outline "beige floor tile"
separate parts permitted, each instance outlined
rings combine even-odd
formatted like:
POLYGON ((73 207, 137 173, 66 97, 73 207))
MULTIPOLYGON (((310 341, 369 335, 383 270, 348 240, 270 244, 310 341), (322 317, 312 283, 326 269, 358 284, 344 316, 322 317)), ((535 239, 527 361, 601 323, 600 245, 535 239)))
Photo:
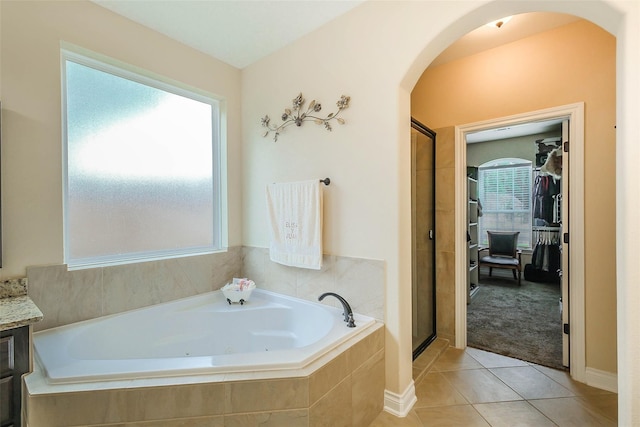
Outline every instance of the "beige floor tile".
POLYGON ((389 413, 382 411, 369 427, 422 427, 424 426, 422 422, 414 411, 412 411, 405 417, 401 418, 393 415, 389 413))
POLYGON ((417 367, 413 367, 412 372, 412 377, 415 383, 424 373, 424 369, 422 368, 417 367))
POLYGON ((585 406, 583 401, 576 397, 571 397, 567 398, 531 400, 530 403, 555 423, 561 427, 574 427, 597 426, 617 426, 616 422, 596 413, 591 409, 585 406))
POLYGON ((490 426, 476 410, 470 405, 461 405, 457 406, 453 406, 429 408, 422 408, 414 410, 422 422, 424 426, 435 427, 458 427, 462 426, 469 427, 488 427, 490 426))
POLYGON ((449 382, 440 372, 429 372, 416 386, 416 391, 417 401, 414 408, 441 406, 461 405, 469 403, 449 382))
POLYGON ((502 382, 499 378, 494 375, 487 369, 475 369, 471 370, 441 372, 445 377, 455 388, 459 392, 472 404, 482 403, 523 400, 517 393, 502 382))
POLYGON ((483 367, 488 368, 510 367, 517 366, 528 366, 528 363, 520 360, 489 352, 471 347, 467 347, 466 352, 479 362, 483 367))
POLYGON ((595 412, 602 415, 609 420, 617 421, 618 417, 617 415, 618 405, 618 398, 617 394, 609 394, 605 395, 588 395, 577 398, 584 405, 591 409, 595 412))
MULTIPOLYGON (((291 411, 261 412, 240 414, 228 415, 224 417, 224 423, 220 426, 229 427, 252 427, 256 426, 265 427, 280 427, 284 426, 291 427, 305 427, 309 425, 308 410, 293 410, 291 411)), ((177 424, 166 427, 191 427, 190 424, 181 425, 177 424)), ((199 425, 194 427, 200 427, 199 425)))
POLYGON ((481 364, 463 350, 458 349, 450 347, 442 353, 431 369, 434 371, 450 371, 482 368, 481 364))
POLYGON ((384 412, 377 417, 371 427, 476 426, 533 426, 537 427, 554 426, 615 426, 617 422, 617 394, 595 388, 573 381, 568 372, 528 363, 476 349, 468 348, 464 351, 448 347, 430 369, 419 363, 414 369, 422 371, 424 376, 415 382, 417 402, 407 418, 398 418, 384 412), (470 401, 473 405, 463 404, 470 401))
POLYGON ((492 427, 511 427, 515 426, 524 427, 553 427, 556 425, 544 415, 526 401, 516 401, 514 402, 504 402, 480 404, 474 405, 475 408, 492 427))
POLYGON ((449 346, 448 340, 437 338, 422 352, 418 358, 413 361, 413 377, 415 381, 440 358, 439 357, 449 346))
POLYGON ((491 369, 491 372, 519 394, 526 399, 554 398, 575 396, 575 394, 569 390, 540 372, 531 366, 521 367, 499 368, 491 369))
POLYGON ((616 395, 608 391, 593 387, 587 385, 573 380, 568 371, 559 370, 540 365, 530 364, 534 368, 573 392, 574 394, 579 396, 592 395, 601 395, 603 394, 616 395))
POLYGON ((147 422, 138 422, 122 424, 112 424, 101 426, 95 426, 98 427, 225 427, 224 416, 217 416, 213 417, 208 417, 191 419, 173 420, 159 420, 147 422))

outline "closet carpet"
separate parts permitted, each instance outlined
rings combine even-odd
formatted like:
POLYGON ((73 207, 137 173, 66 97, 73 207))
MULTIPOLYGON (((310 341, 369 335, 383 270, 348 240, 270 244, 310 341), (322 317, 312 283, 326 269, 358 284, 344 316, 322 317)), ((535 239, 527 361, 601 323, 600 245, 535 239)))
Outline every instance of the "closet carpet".
POLYGON ((492 279, 488 277, 486 269, 482 270, 479 282, 480 289, 476 293, 467 307, 467 341, 469 346, 533 363, 563 370, 562 363, 562 327, 560 303, 561 289, 560 284, 536 283, 523 280, 520 287, 509 271, 494 270, 492 279))

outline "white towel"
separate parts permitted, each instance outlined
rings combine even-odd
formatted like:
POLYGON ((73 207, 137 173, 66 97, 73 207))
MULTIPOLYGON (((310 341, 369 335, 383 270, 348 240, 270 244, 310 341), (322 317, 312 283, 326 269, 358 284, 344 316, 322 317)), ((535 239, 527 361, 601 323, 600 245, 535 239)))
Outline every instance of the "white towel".
POLYGON ((320 269, 322 265, 322 193, 319 180, 269 184, 266 191, 270 236, 270 260, 288 266, 313 269, 320 269))

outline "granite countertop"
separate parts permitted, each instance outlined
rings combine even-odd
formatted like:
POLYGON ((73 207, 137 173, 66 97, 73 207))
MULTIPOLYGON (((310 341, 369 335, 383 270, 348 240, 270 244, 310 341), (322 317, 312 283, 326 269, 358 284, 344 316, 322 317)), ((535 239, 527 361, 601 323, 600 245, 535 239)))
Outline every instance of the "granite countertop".
POLYGON ((0 331, 25 326, 42 320, 43 314, 31 299, 27 296, 27 278, 13 279, 0 281, 0 331))

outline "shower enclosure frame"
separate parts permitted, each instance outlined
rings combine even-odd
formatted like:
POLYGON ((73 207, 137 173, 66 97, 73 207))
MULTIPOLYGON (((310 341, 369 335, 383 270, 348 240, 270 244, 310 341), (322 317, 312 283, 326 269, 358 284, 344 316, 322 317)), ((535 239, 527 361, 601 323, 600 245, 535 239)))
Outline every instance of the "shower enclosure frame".
MULTIPOLYGON (((412 355, 414 360, 422 353, 437 336, 436 317, 436 274, 435 267, 436 263, 435 246, 435 237, 436 217, 435 212, 436 194, 436 156, 436 133, 425 125, 413 118, 411 120, 411 128, 432 140, 431 165, 432 174, 431 178, 432 188, 430 200, 431 222, 430 226, 428 227, 427 238, 432 247, 430 260, 431 266, 431 274, 429 275, 431 280, 431 293, 430 297, 431 303, 431 313, 430 318, 432 329, 428 335, 423 339, 419 338, 417 345, 412 339, 412 355)), ((416 196, 416 157, 414 143, 412 139, 411 159, 412 189, 411 187, 412 198, 412 217, 411 219, 412 227, 412 337, 415 333, 418 326, 418 317, 417 289, 420 284, 418 276, 417 247, 417 233, 416 196)))

